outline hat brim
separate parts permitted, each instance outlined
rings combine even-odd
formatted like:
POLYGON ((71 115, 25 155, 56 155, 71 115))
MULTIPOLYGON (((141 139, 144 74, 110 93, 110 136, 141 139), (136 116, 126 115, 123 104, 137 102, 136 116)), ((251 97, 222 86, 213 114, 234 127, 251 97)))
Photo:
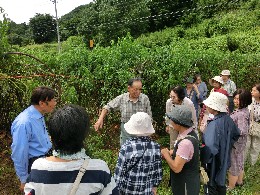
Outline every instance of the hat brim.
POLYGON ((170 120, 179 125, 186 127, 192 127, 194 125, 192 121, 190 121, 190 122, 185 124, 181 122, 175 118, 166 113, 166 115, 170 120))
POLYGON ((213 80, 219 83, 221 84, 219 85, 221 85, 225 84, 213 78, 211 79, 209 79, 209 83, 212 87, 213 85, 213 80))
POLYGON ((211 99, 207 99, 202 102, 208 107, 214 110, 221 112, 227 112, 227 105, 218 105, 210 100, 211 99))
POLYGON ((154 132, 155 134, 155 131, 152 125, 148 125, 150 126, 145 130, 143 129, 138 129, 129 122, 128 122, 124 124, 125 131, 129 134, 131 135, 142 136, 148 136, 153 134, 154 132))

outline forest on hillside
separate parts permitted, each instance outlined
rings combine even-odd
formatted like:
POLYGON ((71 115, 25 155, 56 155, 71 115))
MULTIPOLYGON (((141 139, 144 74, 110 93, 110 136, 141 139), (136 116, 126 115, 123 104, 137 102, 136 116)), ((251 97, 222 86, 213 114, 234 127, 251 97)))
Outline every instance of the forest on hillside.
MULTIPOLYGON (((94 40, 95 44, 106 46, 110 45, 111 40, 116 41, 121 37, 126 36, 128 32, 135 38, 139 37, 140 35, 162 30, 166 28, 180 26, 185 29, 198 24, 204 20, 211 18, 221 12, 228 12, 240 8, 244 4, 248 2, 247 9, 254 10, 258 5, 257 0, 173 0, 96 0, 88 4, 80 6, 58 19, 59 29, 59 33, 61 41, 65 41, 71 36, 84 36, 85 41, 94 40)), ((8 34, 8 42, 12 45, 25 46, 23 45, 57 42, 57 33, 56 29, 57 25, 55 17, 48 14, 37 14, 30 19, 29 24, 24 23, 18 24, 10 20, 8 34)))
MULTIPOLYGON (((56 27, 56 21, 52 16, 39 14, 32 18, 29 24, 16 24, 5 17, 0 22, 0 137, 1 141, 0 148, 0 194, 20 194, 19 185, 10 156, 11 152, 10 145, 12 141, 10 130, 11 123, 18 114, 30 104, 31 91, 37 86, 45 85, 54 88, 58 93, 57 108, 69 103, 83 106, 89 114, 92 125, 96 121, 102 108, 109 100, 126 91, 128 78, 141 77, 143 81, 143 93, 147 94, 150 99, 153 117, 153 124, 156 132, 152 137, 163 147, 167 147, 169 143, 169 137, 165 130, 165 103, 169 97, 169 88, 178 85, 185 86, 184 79, 197 73, 201 74, 203 79, 208 85, 208 89, 213 88, 208 83, 209 79, 220 74, 221 70, 228 68, 231 72, 231 78, 236 84, 238 88, 244 88, 251 90, 253 85, 259 81, 260 69, 260 0, 185 0, 160 0, 128 0, 98 0, 87 5, 79 7, 59 19, 61 38, 61 50, 58 50, 56 27), (94 39, 94 48, 90 49, 88 43, 89 39, 94 39)), ((118 113, 113 113, 107 117, 101 134, 97 134, 93 129, 85 144, 91 157, 105 160, 113 173, 119 148, 120 118, 118 113)), ((260 168, 259 159, 255 167, 245 164, 245 185, 234 190, 228 194, 254 195, 260 192, 259 178, 260 168)), ((164 160, 164 178, 158 189, 158 195, 170 195, 172 190, 168 187, 169 179, 169 169, 164 160)), ((0 9, 1 15, 5 15, 4 9, 0 9)))

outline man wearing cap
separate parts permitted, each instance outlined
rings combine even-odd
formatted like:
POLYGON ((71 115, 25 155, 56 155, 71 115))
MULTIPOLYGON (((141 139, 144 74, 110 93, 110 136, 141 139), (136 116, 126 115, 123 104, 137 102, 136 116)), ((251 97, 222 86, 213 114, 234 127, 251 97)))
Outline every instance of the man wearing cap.
POLYGON ((224 83, 223 87, 228 93, 229 106, 227 107, 229 107, 229 111, 230 113, 233 112, 234 109, 233 94, 236 90, 236 85, 230 78, 230 71, 228 70, 224 70, 221 72, 221 76, 222 78, 224 83))
POLYGON ((169 151, 167 148, 161 150, 162 155, 165 159, 171 169, 171 185, 172 191, 174 195, 199 195, 200 188, 199 169, 199 143, 198 138, 196 134, 192 128, 193 123, 191 119, 192 119, 192 114, 190 108, 184 105, 176 105, 170 113, 166 113, 166 115, 170 120, 171 125, 179 132, 178 137, 175 143, 174 150, 169 151))
POLYGON ((115 110, 119 110, 121 113, 121 124, 120 145, 122 145, 127 139, 131 138, 131 135, 130 135, 126 132, 124 128, 124 124, 129 121, 130 117, 134 114, 138 112, 145 112, 150 115, 151 118, 152 116, 151 108, 150 106, 150 102, 148 96, 142 93, 141 94, 142 88, 142 82, 140 78, 133 78, 128 81, 128 92, 120 95, 115 98, 108 103, 108 104, 104 106, 99 118, 95 124, 94 127, 96 131, 103 127, 103 122, 105 117, 110 111, 115 110))
POLYGON ((160 150, 160 146, 156 142, 152 141, 150 137, 155 131, 152 125, 152 119, 147 113, 143 112, 138 112, 132 115, 129 121, 124 125, 126 132, 132 136, 132 138, 127 140, 121 147, 118 158, 116 166, 114 178, 121 195, 130 194, 139 195, 148 195, 152 194, 156 195, 157 187, 160 183, 162 179, 162 166, 160 150))
POLYGON ((203 97, 202 95, 204 94, 200 94, 199 90, 196 84, 194 84, 194 79, 190 77, 186 79, 186 88, 184 88, 185 94, 186 97, 190 99, 193 103, 196 110, 196 117, 198 118, 199 105, 202 100, 203 102, 203 97))
POLYGON ((207 172, 209 177, 208 188, 209 195, 217 194, 219 195, 226 194, 226 174, 231 162, 230 155, 231 157, 231 150, 233 145, 238 139, 240 135, 240 131, 229 115, 227 113, 227 108, 226 108, 228 100, 224 94, 217 92, 212 92, 209 97, 202 102, 206 105, 208 112, 215 116, 208 124, 203 134, 203 142, 209 149, 211 154, 209 155, 211 156, 204 168, 205 168, 207 172))

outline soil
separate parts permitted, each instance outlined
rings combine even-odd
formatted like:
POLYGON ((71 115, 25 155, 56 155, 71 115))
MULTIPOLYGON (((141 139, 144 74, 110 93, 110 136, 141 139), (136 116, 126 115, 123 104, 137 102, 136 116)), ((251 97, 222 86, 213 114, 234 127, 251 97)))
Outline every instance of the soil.
POLYGON ((11 158, 11 152, 10 148, 12 141, 11 136, 8 132, 4 131, 0 131, 0 160, 0 195, 11 195, 9 194, 16 195, 20 195, 22 194, 19 189, 20 183, 18 179, 14 170, 13 162, 11 158))

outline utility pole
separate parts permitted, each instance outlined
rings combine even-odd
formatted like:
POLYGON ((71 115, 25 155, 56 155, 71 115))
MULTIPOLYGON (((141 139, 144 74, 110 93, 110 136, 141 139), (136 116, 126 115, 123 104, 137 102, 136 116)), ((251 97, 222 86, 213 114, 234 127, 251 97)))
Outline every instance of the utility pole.
POLYGON ((56 20, 56 24, 57 28, 56 26, 57 32, 58 44, 58 48, 59 54, 61 51, 61 44, 60 40, 59 25, 58 19, 57 8, 57 4, 56 6, 57 2, 56 0, 50 0, 54 3, 55 7, 56 20))

